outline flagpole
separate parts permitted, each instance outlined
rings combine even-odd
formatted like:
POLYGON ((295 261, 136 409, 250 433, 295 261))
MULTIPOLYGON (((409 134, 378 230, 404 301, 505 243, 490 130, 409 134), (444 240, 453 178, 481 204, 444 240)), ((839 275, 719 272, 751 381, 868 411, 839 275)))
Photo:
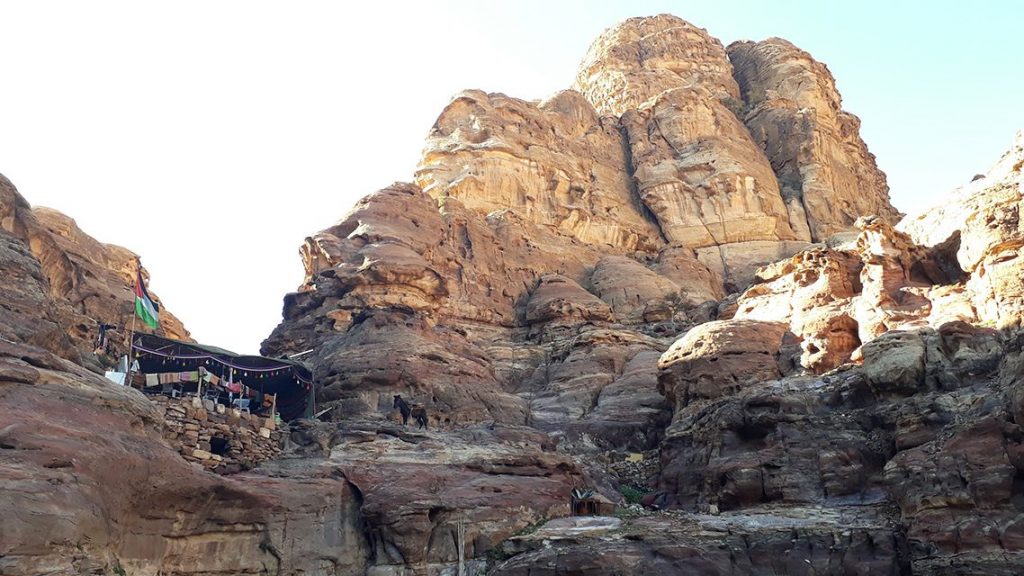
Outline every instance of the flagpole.
MULTIPOLYGON (((136 317, 137 315, 134 304, 135 296, 135 291, 133 288, 132 295, 132 306, 130 310, 132 319, 129 337, 128 347, 127 364, 126 379, 125 381, 126 385, 131 386, 132 362, 133 343, 136 317)), ((137 284, 140 273, 137 271, 135 282, 132 284, 137 284)))

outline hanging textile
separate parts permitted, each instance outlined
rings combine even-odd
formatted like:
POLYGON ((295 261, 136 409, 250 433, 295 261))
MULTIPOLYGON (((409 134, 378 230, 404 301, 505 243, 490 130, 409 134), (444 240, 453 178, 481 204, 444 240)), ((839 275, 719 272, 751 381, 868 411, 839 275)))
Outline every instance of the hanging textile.
POLYGON ((122 372, 110 371, 105 372, 105 377, 109 380, 117 384, 121 385, 125 385, 125 380, 126 374, 122 372))

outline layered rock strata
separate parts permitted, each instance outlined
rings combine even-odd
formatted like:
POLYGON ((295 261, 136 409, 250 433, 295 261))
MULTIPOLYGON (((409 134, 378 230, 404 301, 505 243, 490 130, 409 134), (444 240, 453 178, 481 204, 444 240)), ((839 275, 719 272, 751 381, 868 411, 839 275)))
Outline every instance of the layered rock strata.
MULTIPOLYGON (((931 241, 908 224, 896 230, 885 181, 845 112, 828 69, 788 43, 774 39, 725 47, 705 32, 672 16, 626 20, 594 42, 572 90, 537 103, 471 90, 457 96, 432 127, 414 184, 395 184, 363 199, 337 224, 308 238, 301 249, 307 275, 299 291, 286 297, 283 322, 263 344, 265 354, 310 352, 325 422, 294 422, 283 453, 254 470, 223 479, 182 458, 165 438, 195 429, 168 429, 149 402, 27 344, 0 346, 0 410, 9 426, 0 431, 0 474, 6 477, 0 512, 16 520, 0 525, 0 572, 17 574, 74 571, 180 574, 269 573, 401 574, 470 572, 503 574, 792 573, 1014 573, 1021 561, 1022 393, 1018 303, 1019 160, 1004 158, 962 218, 942 209, 923 218, 950 233, 931 241), (568 515, 572 488, 589 488, 620 505, 624 519, 548 520, 568 515), (623 482, 599 466, 657 452, 655 476, 623 482), (401 426, 391 405, 396 393, 427 409, 427 431, 401 426)), ((1 313, 7 339, 40 344, 61 330, 60 318, 27 315, 29 307, 53 299, 47 268, 64 271, 70 250, 34 251, 32 243, 59 243, 7 210, 0 244, 14 277, 26 285, 1 313)))
POLYGON ((162 418, 139 392, 114 384, 37 347, 0 342, 0 415, 5 425, 0 431, 0 482, 5 488, 0 496, 0 572, 17 575, 48 573, 157 574, 308 572, 362 573, 369 550, 363 538, 357 498, 347 481, 329 476, 294 478, 237 475, 228 480, 190 464, 161 440, 162 418))
MULTIPOLYGON (((853 226, 846 213, 814 213, 816 228, 812 234, 801 196, 783 194, 767 150, 782 132, 755 139, 745 121, 744 85, 755 81, 736 72, 723 45, 705 32, 671 15, 627 20, 594 42, 581 66, 575 87, 536 103, 479 91, 460 92, 443 111, 430 131, 414 184, 397 184, 366 197, 338 224, 307 239, 302 249, 307 278, 298 292, 285 298, 284 321, 262 347, 265 354, 277 355, 315 349, 316 376, 323 386, 320 400, 335 408, 335 416, 380 414, 397 392, 425 405, 437 426, 451 426, 488 420, 567 430, 584 442, 646 450, 656 437, 641 430, 665 419, 667 405, 658 401, 650 368, 638 370, 636 357, 649 359, 668 347, 662 339, 711 316, 705 304, 751 283, 759 266, 805 249, 828 233, 853 226), (598 422, 612 406, 620 419, 636 407, 617 432, 598 422), (621 384, 644 381, 641 393, 621 384), (627 353, 605 351, 626 342, 627 353)), ((858 155, 806 153, 818 165, 863 164, 858 173, 871 174, 874 188, 859 193, 871 198, 883 221, 896 214, 888 205, 884 181, 851 124, 841 142, 865 153, 858 155)), ((832 90, 819 101, 836 119, 839 99, 828 71, 816 63, 805 73, 827 75, 819 83, 832 90)), ((823 183, 813 184, 823 201, 849 194, 858 184, 845 181, 830 192, 823 183)), ((761 84, 781 83, 786 69, 771 70, 761 84)), ((836 167, 832 180, 853 178, 836 167)))
MULTIPOLYGON (((597 487, 610 495, 614 491, 599 473, 554 450, 554 444, 536 429, 490 425, 470 427, 451 433, 414 432, 390 422, 347 421, 343 426, 300 421, 290 430, 287 451, 265 467, 226 477, 208 471, 210 460, 192 452, 190 459, 180 456, 181 435, 190 436, 189 417, 180 418, 172 405, 156 405, 136 390, 117 385, 40 348, 0 340, 0 482, 5 488, 0 495, 0 569, 4 574, 79 573, 148 575, 306 573, 399 575, 412 565, 430 571, 455 570, 461 551, 473 573, 482 573, 489 553, 505 539, 547 518, 568 514, 570 489, 577 486, 597 487)), ((242 457, 261 453, 240 439, 242 457)), ((211 433, 223 431, 208 423, 211 433)))
POLYGON ((1024 136, 1023 130, 1017 134, 1011 147, 989 171, 954 192, 935 206, 900 223, 900 228, 921 244, 928 246, 957 245, 955 256, 960 268, 971 275, 967 285, 971 298, 971 302, 981 320, 1001 328, 1019 327, 1024 316, 1024 261, 1021 254, 1024 241, 1024 136))
POLYGON ((833 77, 827 67, 787 41, 776 37, 759 42, 735 42, 726 49, 745 105, 744 121, 755 142, 760 144, 777 176, 781 195, 790 212, 806 222, 804 229, 814 241, 823 241, 833 234, 847 230, 859 216, 876 215, 893 224, 901 215, 890 205, 886 180, 859 134, 860 119, 841 109, 841 99, 833 77))
POLYGON ((936 208, 899 226, 925 242, 933 230, 946 237, 925 247, 878 217, 858 218, 859 236, 853 241, 810 250, 758 271, 759 281, 736 299, 733 318, 695 326, 660 357, 659 387, 674 406, 673 419, 662 443, 659 488, 651 503, 708 513, 768 506, 790 509, 807 506, 844 513, 851 508, 875 507, 884 517, 900 517, 893 530, 906 530, 905 551, 900 553, 911 573, 1013 574, 1024 555, 1020 533, 1021 421, 1019 412, 1021 343, 1018 276, 991 274, 999 266, 1015 267, 1019 232, 1020 149, 1017 145, 965 199, 966 213, 936 208))

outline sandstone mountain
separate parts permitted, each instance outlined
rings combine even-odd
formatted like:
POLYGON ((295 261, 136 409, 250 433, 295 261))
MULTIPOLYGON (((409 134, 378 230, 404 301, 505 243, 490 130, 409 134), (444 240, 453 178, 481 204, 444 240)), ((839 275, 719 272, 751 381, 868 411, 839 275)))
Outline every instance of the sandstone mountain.
MULTIPOLYGON (((984 177, 955 193, 954 200, 899 223, 884 180, 824 65, 782 39, 722 45, 707 32, 672 16, 630 19, 599 36, 583 61, 574 87, 537 103, 471 90, 455 96, 430 131, 414 183, 396 183, 364 198, 335 225, 306 239, 300 250, 307 275, 298 291, 285 297, 282 322, 262 345, 265 355, 309 352, 322 419, 293 421, 283 456, 256 469, 223 478, 193 468, 168 447, 153 404, 43 350, 83 363, 74 339, 60 340, 67 312, 29 318, 32 307, 65 305, 52 288, 75 263, 123 262, 115 249, 92 246, 64 217, 32 212, 11 187, 3 212, 4 299, 0 362, 0 476, 3 480, 0 533, 0 573, 263 574, 624 574, 1016 574, 1024 561, 1024 339, 1021 335, 1022 140, 984 177), (588 488, 619 505, 619 518, 566 519, 572 489, 588 488), (418 432, 394 422, 394 394, 426 407, 430 428, 418 432)), ((89 285, 117 286, 116 276, 102 274, 89 285)))
POLYGON ((627 20, 598 37, 582 64, 575 87, 538 103, 476 91, 462 92, 444 109, 429 134, 415 184, 397 184, 364 198, 342 222, 308 239, 302 249, 307 278, 300 291, 286 298, 285 321, 264 344, 263 352, 274 355, 313 349, 324 401, 337 403, 339 414, 377 413, 399 389, 424 402, 446 425, 492 420, 583 433, 602 446, 650 448, 666 409, 654 391, 654 364, 643 359, 661 353, 683 325, 709 317, 709 303, 751 282, 757 267, 803 250, 837 232, 851 230, 858 214, 875 214, 881 222, 896 223, 884 179, 857 133, 857 119, 839 109, 840 98, 826 67, 778 39, 726 48, 704 31, 671 15, 627 20), (641 412, 627 408, 632 400, 649 407, 641 412))

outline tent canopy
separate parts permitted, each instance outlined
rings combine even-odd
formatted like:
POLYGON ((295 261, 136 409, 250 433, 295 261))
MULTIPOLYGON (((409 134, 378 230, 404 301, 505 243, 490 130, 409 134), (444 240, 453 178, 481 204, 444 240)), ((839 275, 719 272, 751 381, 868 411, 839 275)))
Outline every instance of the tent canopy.
POLYGON ((242 355, 217 347, 171 339, 149 334, 136 334, 132 343, 142 373, 154 373, 197 370, 201 366, 225 380, 229 379, 266 394, 277 394, 278 409, 283 419, 290 420, 306 412, 308 399, 313 392, 312 374, 308 366, 295 360, 269 358, 260 356, 242 355))

